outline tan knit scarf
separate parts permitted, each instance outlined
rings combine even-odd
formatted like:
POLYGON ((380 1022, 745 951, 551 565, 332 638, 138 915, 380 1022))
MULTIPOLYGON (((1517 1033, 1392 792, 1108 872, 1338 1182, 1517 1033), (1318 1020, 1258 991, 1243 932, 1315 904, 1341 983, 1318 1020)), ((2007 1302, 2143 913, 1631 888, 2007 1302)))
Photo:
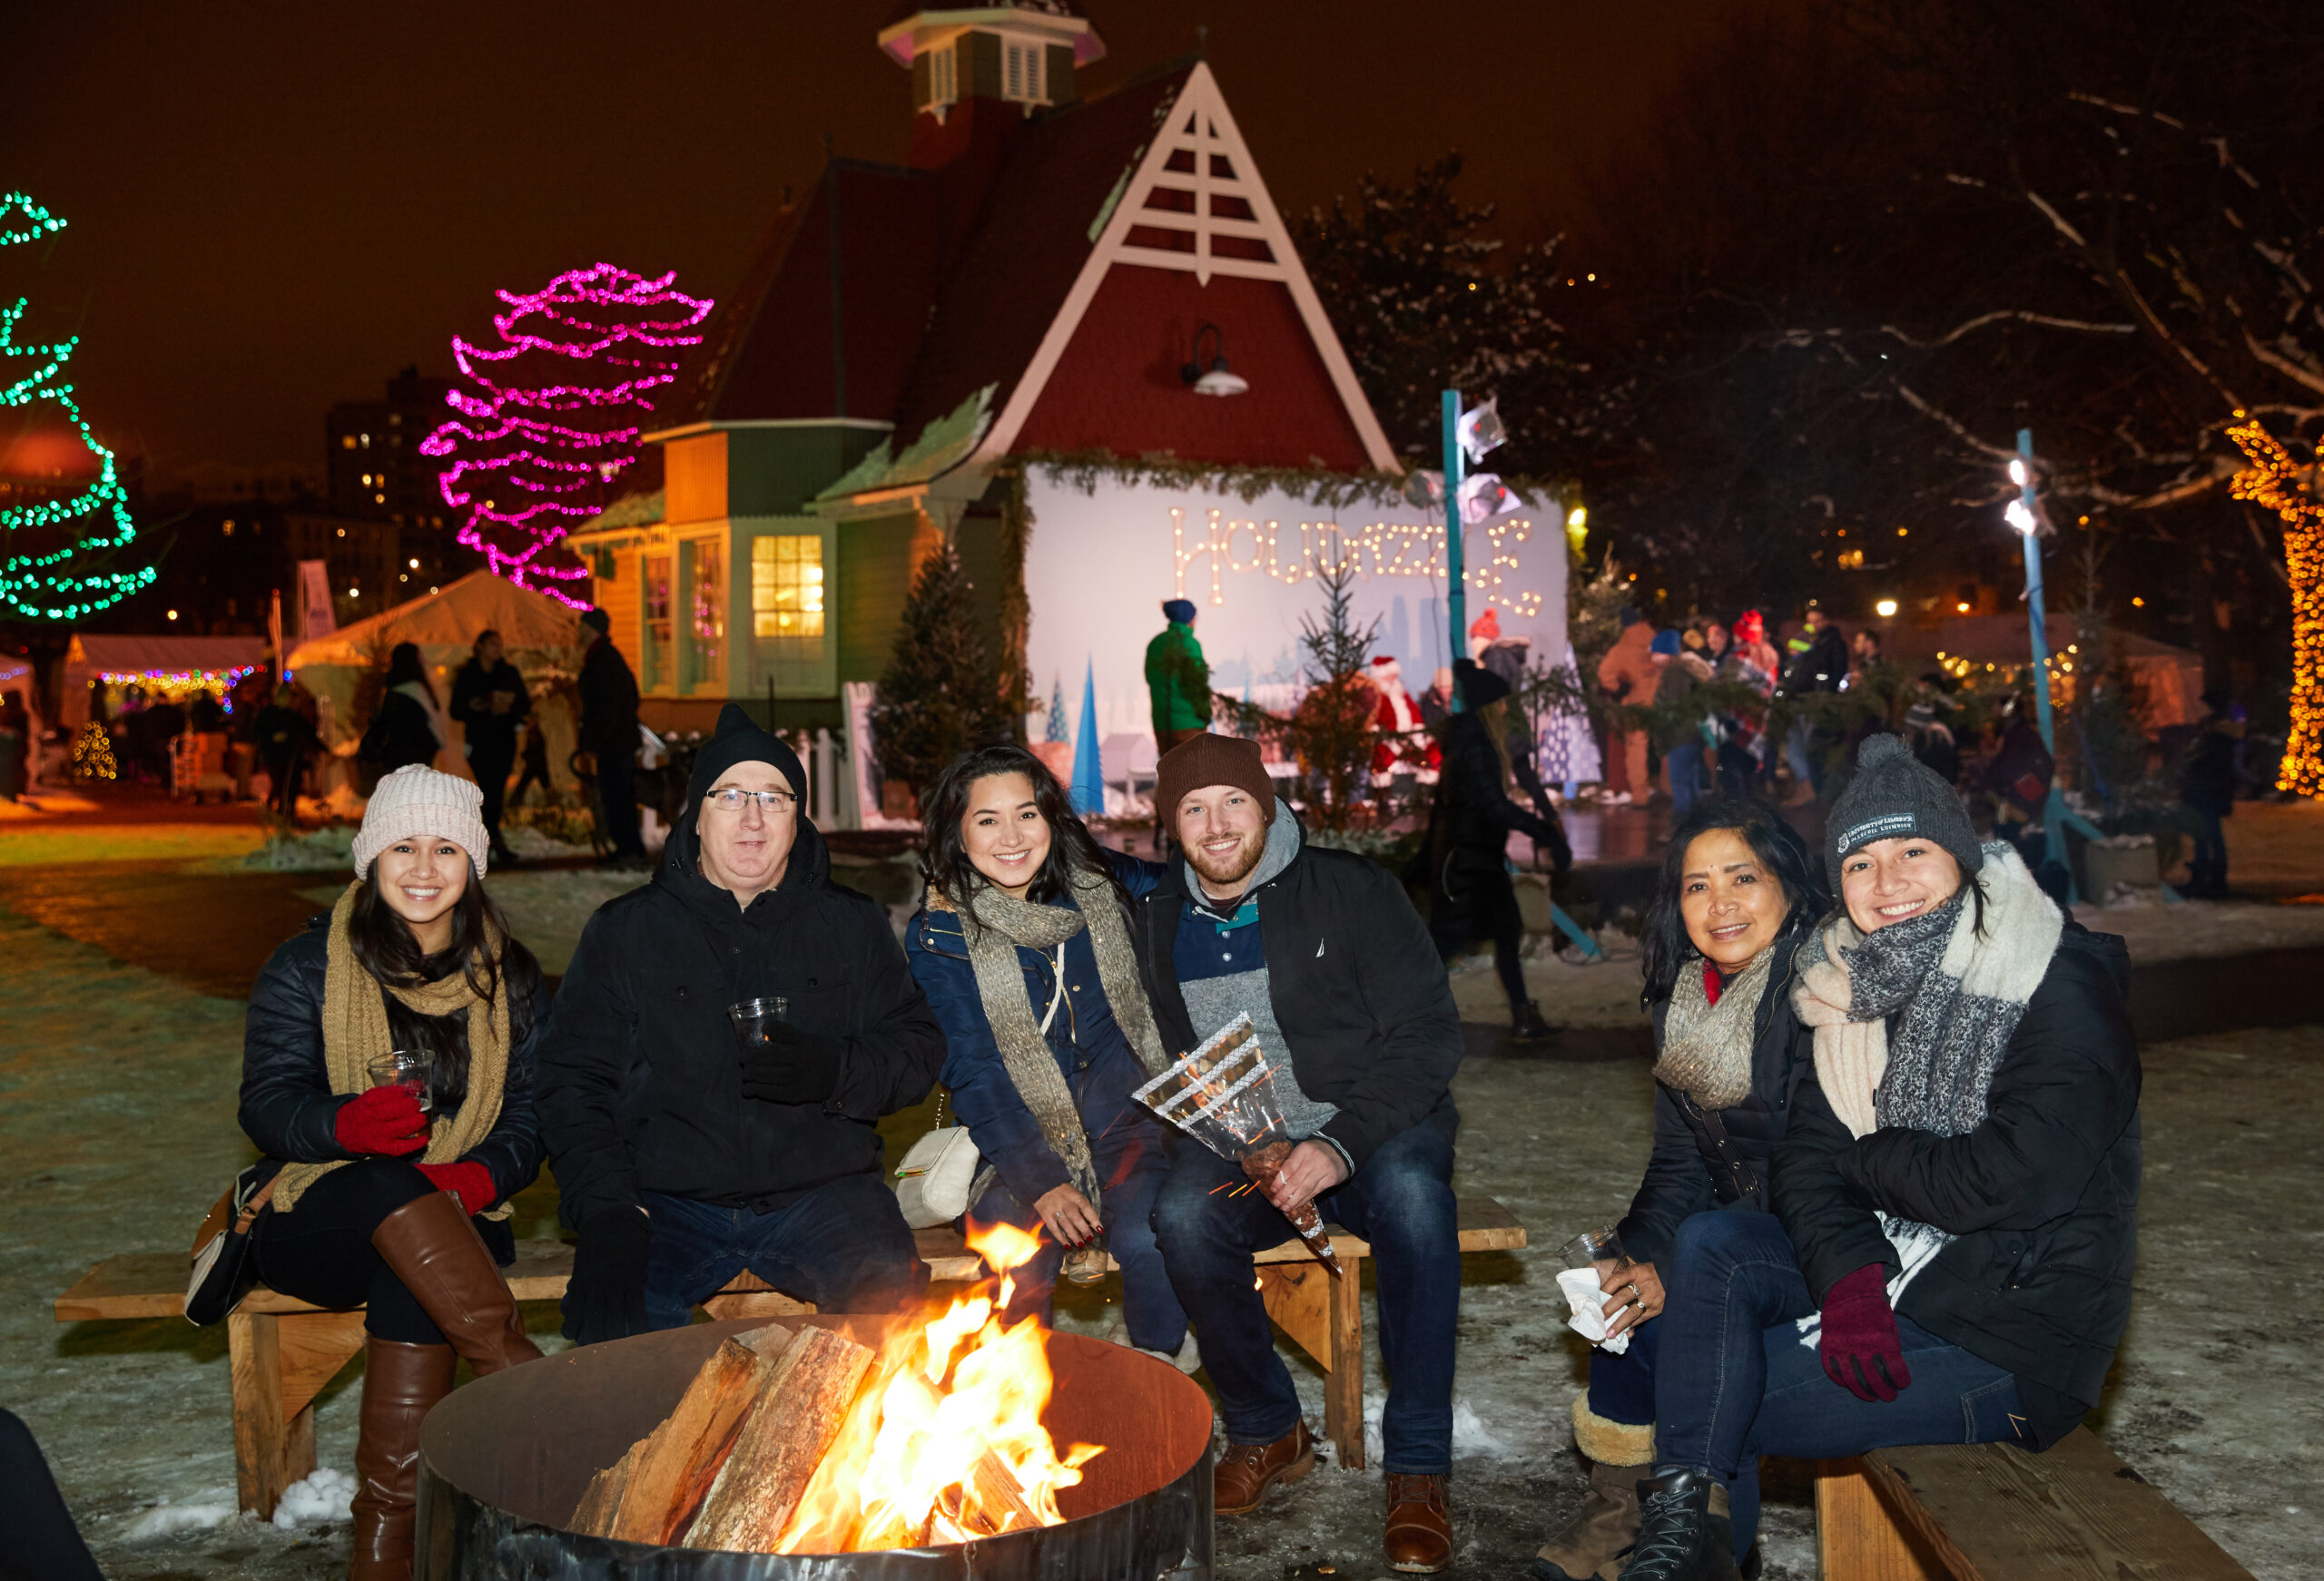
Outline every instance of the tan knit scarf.
POLYGON ((1075 1183, 1095 1208, 1101 1200, 1088 1137, 1073 1098, 1031 1006, 1017 949, 1019 946, 1048 952, 1088 928, 1102 987, 1115 1018, 1144 1069, 1157 1075, 1167 1064, 1138 976, 1126 919, 1108 875, 1089 870, 1074 875, 1076 908, 1018 899, 984 885, 973 895, 974 910, 955 907, 939 891, 929 892, 931 908, 959 911, 985 1016, 1013 1085, 1075 1183))
POLYGON ((1716 1006, 1709 1001, 1700 962, 1690 960, 1681 968, 1664 1015, 1662 1047, 1651 1075, 1659 1084, 1688 1094, 1705 1110, 1723 1110, 1739 1104, 1751 1094, 1756 1016, 1777 949, 1764 948, 1738 974, 1726 980, 1716 1006))
MULTIPOLYGON (((381 984, 355 959, 349 928, 359 882, 352 883, 334 906, 330 925, 322 1022, 326 1071, 333 1094, 355 1095, 369 1088, 369 1061, 395 1051, 381 988, 394 995, 407 1008, 435 1017, 467 1010, 469 1065, 466 1095, 456 1113, 434 1117, 427 1149, 410 1162, 449 1164, 461 1159, 490 1134, 500 1114, 510 1052, 509 997, 505 976, 487 1007, 469 985, 465 971, 455 971, 439 981, 409 987, 381 984)), ((350 1161, 288 1164, 277 1177, 271 1203, 278 1213, 290 1213, 308 1185, 350 1161)), ((513 1207, 506 1202, 481 1216, 505 1220, 513 1207)), ((497 963, 503 940, 495 933, 487 945, 497 963)))

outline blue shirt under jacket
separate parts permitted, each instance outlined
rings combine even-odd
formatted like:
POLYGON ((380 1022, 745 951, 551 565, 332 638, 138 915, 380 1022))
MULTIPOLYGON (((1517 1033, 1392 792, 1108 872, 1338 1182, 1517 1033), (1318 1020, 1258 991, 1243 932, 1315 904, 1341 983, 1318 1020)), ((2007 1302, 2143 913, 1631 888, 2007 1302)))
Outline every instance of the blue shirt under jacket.
MULTIPOLYGON (((910 966, 944 1033, 947 1047, 941 1075, 958 1117, 1012 1196, 1025 1206, 1071 1178, 1009 1077, 983 1007, 958 913, 923 907, 906 927, 905 946, 910 966)), ((1089 934, 1085 928, 1064 946, 1064 990, 1046 1037, 1093 1142, 1113 1129, 1156 1125, 1151 1115, 1128 1095, 1147 1078, 1114 1016, 1100 981, 1089 934)), ((1035 1022, 1047 1013, 1058 983, 1055 954, 1020 946, 1017 951, 1035 1022)), ((1133 899, 1152 891, 1164 870, 1158 866, 1108 850, 1113 868, 1133 899)))

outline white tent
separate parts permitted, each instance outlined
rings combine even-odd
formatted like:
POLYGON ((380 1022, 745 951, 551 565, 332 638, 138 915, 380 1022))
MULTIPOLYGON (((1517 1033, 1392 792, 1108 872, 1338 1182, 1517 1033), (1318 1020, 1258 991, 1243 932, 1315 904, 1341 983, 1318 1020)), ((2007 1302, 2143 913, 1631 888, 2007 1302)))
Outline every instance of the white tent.
MULTIPOLYGON (((488 628, 500 633, 508 658, 527 678, 535 712, 547 732, 553 782, 570 782, 564 767, 575 746, 573 689, 584 647, 577 610, 479 570, 453 584, 297 646, 289 656, 288 670, 319 700, 323 740, 340 761, 350 757, 368 721, 353 717, 352 703, 362 675, 385 664, 391 648, 407 642, 418 644, 439 705, 448 707, 453 675, 468 658, 477 634, 488 628)), ((467 773, 460 725, 453 722, 454 740, 438 756, 436 766, 449 772, 467 773)))
POLYGON ((265 662, 265 638, 255 636, 203 636, 153 634, 74 633, 68 648, 61 686, 62 722, 75 730, 90 718, 90 684, 111 676, 119 685, 143 682, 149 685, 190 684, 202 680, 222 692, 241 674, 265 662))

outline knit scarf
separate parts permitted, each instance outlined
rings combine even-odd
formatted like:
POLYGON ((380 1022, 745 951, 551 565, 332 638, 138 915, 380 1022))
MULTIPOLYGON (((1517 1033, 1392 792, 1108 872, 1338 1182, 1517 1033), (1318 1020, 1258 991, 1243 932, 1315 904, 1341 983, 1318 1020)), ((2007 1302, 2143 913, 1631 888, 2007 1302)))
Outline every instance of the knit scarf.
MULTIPOLYGON (((369 1061, 395 1051, 381 987, 414 1012, 436 1017, 466 1009, 469 1062, 466 1095, 455 1114, 434 1117, 427 1148, 410 1162, 446 1164, 461 1160, 490 1134, 500 1114, 510 1051, 509 1005, 506 977, 487 1007, 470 987, 463 970, 417 987, 383 985, 355 959, 349 931, 359 883, 351 883, 333 908, 329 929, 322 1026, 326 1073, 333 1094, 354 1095, 369 1088, 369 1061)), ((278 1174, 271 1204, 277 1213, 290 1213, 313 1182, 350 1160, 313 1164, 293 1163, 278 1174)), ((481 1216, 505 1220, 513 1207, 506 1202, 481 1216)), ((496 933, 487 945, 497 961, 502 942, 496 933)))
MULTIPOLYGON (((1992 1081, 2027 1003, 2042 980, 2063 933, 2063 917, 2009 845, 1989 841, 1980 878, 1985 893, 1981 937, 1968 887, 1927 914, 1865 936, 1844 914, 1827 926, 1804 953, 1823 956, 1802 970, 1793 1001, 1802 1022, 1814 1029, 1814 1055, 1819 1086, 1837 1116, 1856 1138, 1884 1127, 1911 1128, 1947 1137, 1964 1134, 1984 1121, 1992 1081)), ((1892 1306, 1906 1283, 1955 1237, 1937 1228, 1883 1213, 1881 1225, 1899 1256, 1902 1271, 1888 1285, 1892 1306)))
POLYGON ((1704 1110, 1724 1110, 1741 1103, 1751 1092, 1756 1016, 1777 950, 1772 947, 1761 950, 1739 973, 1726 981, 1716 1005, 1710 1002, 1700 967, 1692 961, 1680 970, 1664 1015, 1662 1048, 1652 1073, 1658 1083, 1689 1095, 1704 1110))
MULTIPOLYGON (((1047 953, 1088 928, 1103 992, 1133 1051, 1149 1074, 1158 1075, 1167 1064, 1139 978, 1127 925, 1108 877, 1098 871, 1077 871, 1073 880, 1078 908, 1033 903, 984 885, 975 892, 972 909, 958 907, 981 1004, 1010 1079, 1054 1152, 1094 1209, 1100 1202, 1099 1187, 1078 1106, 1032 1008, 1017 950, 1020 946, 1047 953)), ((956 909, 940 893, 931 891, 928 902, 935 909, 956 909)))

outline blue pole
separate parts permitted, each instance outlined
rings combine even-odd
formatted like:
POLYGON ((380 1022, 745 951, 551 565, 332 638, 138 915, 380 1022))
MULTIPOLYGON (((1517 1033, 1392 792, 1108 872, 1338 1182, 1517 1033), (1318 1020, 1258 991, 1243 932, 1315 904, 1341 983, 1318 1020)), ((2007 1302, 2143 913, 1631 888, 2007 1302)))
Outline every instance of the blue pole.
MULTIPOLYGON (((1456 388, 1442 392, 1442 426, 1447 566, 1450 579, 1448 599, 1451 664, 1466 655, 1463 533, 1457 496, 1464 476, 1464 459, 1458 436, 1462 398, 1456 388)), ((1456 684, 1449 706, 1452 712, 1462 712, 1465 703, 1456 684)))
MULTIPOLYGON (((2037 536, 2036 484, 2031 428, 2020 428, 2016 438, 2021 468, 2021 503, 2027 525, 2023 532, 2027 599, 2038 726, 2044 747, 2055 756, 2054 724, 2047 671, 2048 657, 2041 550, 2037 536)), ((2045 860, 2058 862, 2068 873, 2069 903, 2078 903, 2066 858, 2066 810, 2053 773, 2045 799, 2043 815, 2045 860)))

